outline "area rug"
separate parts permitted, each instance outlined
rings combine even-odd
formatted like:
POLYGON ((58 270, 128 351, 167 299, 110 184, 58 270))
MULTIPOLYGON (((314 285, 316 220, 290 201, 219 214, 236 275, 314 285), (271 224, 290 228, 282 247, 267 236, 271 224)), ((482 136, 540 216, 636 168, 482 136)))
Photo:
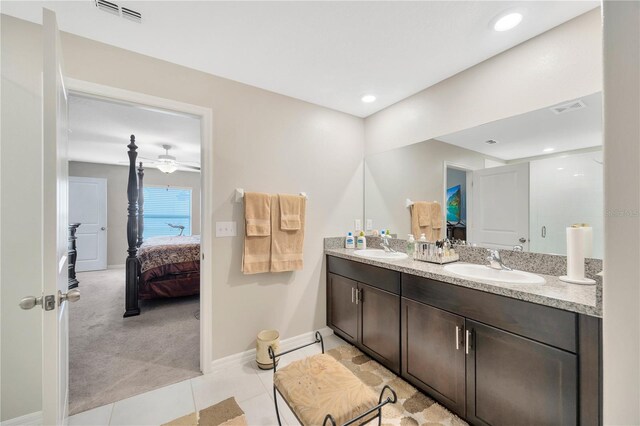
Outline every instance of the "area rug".
POLYGON ((382 425, 416 426, 430 426, 434 425, 457 426, 467 425, 467 423, 402 379, 397 376, 369 357, 351 345, 344 345, 328 351, 327 353, 335 358, 350 370, 366 384, 372 387, 378 395, 385 385, 391 386, 395 391, 398 397, 398 402, 384 407, 382 425))
POLYGON ((235 399, 232 397, 199 411, 179 418, 165 424, 162 426, 247 426, 247 422, 244 413, 237 403, 235 399))

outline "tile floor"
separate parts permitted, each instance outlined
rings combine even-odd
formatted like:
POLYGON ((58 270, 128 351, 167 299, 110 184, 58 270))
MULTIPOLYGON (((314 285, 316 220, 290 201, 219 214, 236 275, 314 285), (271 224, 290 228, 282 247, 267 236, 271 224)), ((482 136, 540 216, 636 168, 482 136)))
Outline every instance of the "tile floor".
MULTIPOLYGON (((268 425, 277 425, 273 401, 272 382, 272 371, 263 371, 258 369, 252 361, 244 365, 240 365, 190 379, 83 412, 69 417, 69 425, 91 426, 96 425, 158 425, 190 413, 207 407, 227 398, 233 396, 245 413, 249 426, 268 425)), ((283 366, 293 361, 319 352, 319 345, 313 345, 282 357, 279 366, 283 366)), ((278 404, 283 425, 295 426, 299 424, 279 395, 278 404)), ((334 335, 324 337, 326 351, 346 343, 334 335)))

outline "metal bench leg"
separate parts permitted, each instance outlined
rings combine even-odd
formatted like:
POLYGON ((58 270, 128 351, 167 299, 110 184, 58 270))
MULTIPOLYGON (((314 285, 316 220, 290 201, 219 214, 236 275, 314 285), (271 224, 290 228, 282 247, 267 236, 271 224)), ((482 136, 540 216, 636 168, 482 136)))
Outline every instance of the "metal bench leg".
POLYGON ((275 385, 273 387, 273 395, 275 407, 276 414, 279 426, 282 426, 279 414, 279 412, 277 400, 277 391, 275 385))

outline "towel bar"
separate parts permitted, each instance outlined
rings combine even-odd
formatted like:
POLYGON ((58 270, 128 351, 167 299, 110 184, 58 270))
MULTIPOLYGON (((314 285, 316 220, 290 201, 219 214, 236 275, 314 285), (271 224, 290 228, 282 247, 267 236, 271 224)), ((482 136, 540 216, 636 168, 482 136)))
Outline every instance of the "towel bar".
MULTIPOLYGON (((244 194, 245 192, 243 188, 236 188, 235 191, 235 202, 240 203, 238 202, 242 202, 243 197, 244 199, 244 194)), ((306 199, 308 199, 306 192, 301 192, 298 194, 302 196, 306 199)))

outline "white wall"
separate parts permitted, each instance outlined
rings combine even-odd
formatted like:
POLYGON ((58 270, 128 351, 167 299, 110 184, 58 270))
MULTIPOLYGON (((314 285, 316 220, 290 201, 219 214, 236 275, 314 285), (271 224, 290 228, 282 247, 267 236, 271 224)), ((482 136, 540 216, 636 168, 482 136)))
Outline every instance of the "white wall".
POLYGON ((603 177, 602 150, 530 161, 530 251, 566 255, 566 227, 576 223, 588 223, 593 229, 593 252, 592 257, 602 259, 604 250, 603 199, 603 177), (541 227, 546 226, 546 237, 542 237, 541 227))
POLYGON ((603 289, 604 317, 604 425, 640 425, 640 206, 640 2, 612 1, 606 0, 603 7, 604 39, 604 101, 605 217, 605 272, 603 289))
POLYGON ((507 117, 535 110, 602 90, 602 62, 600 9, 595 9, 441 82, 391 106, 365 119, 366 149, 367 154, 384 151, 426 140, 507 117))
MULTIPOLYGON (((254 347, 257 332, 265 328, 279 328, 283 339, 325 326, 325 293, 323 236, 343 234, 362 213, 364 130, 362 119, 197 71, 64 33, 62 41, 67 76, 74 78, 210 108, 213 112, 213 221, 238 221, 238 234, 244 233, 242 205, 233 202, 234 188, 259 191, 291 193, 306 191, 309 195, 306 226, 304 270, 300 272, 244 276, 240 272, 242 238, 222 238, 213 240, 213 331, 213 355, 218 358, 254 347)), ((40 333, 38 311, 19 312, 15 305, 24 293, 38 293, 40 284, 39 266, 32 267, 39 254, 39 216, 33 217, 40 202, 40 110, 39 87, 42 51, 40 26, 2 15, 3 132, 2 153, 2 219, 3 223, 2 282, 2 419, 10 418, 40 410, 40 333), (25 250, 11 254, 4 250, 19 242, 25 250), (11 218, 5 215, 5 205, 18 206, 11 218), (5 218, 12 229, 5 240, 5 218), (15 267, 3 269, 10 260, 16 260, 15 267), (37 319, 30 323, 24 323, 26 316, 37 319), (5 75, 11 85, 5 92, 5 75), (4 340, 11 336, 18 336, 15 341, 4 340), (14 142, 5 148, 6 140, 14 142)))
MULTIPOLYGON (((126 193, 128 176, 128 166, 109 165, 74 161, 69 164, 69 176, 101 178, 107 178, 107 265, 123 265, 127 254, 126 224, 127 220, 127 206, 128 202, 126 193)), ((200 173, 179 171, 169 174, 165 174, 152 167, 145 167, 144 186, 172 186, 192 189, 192 234, 196 235, 200 233, 200 173)), ((123 146, 123 153, 127 151, 123 146)))

